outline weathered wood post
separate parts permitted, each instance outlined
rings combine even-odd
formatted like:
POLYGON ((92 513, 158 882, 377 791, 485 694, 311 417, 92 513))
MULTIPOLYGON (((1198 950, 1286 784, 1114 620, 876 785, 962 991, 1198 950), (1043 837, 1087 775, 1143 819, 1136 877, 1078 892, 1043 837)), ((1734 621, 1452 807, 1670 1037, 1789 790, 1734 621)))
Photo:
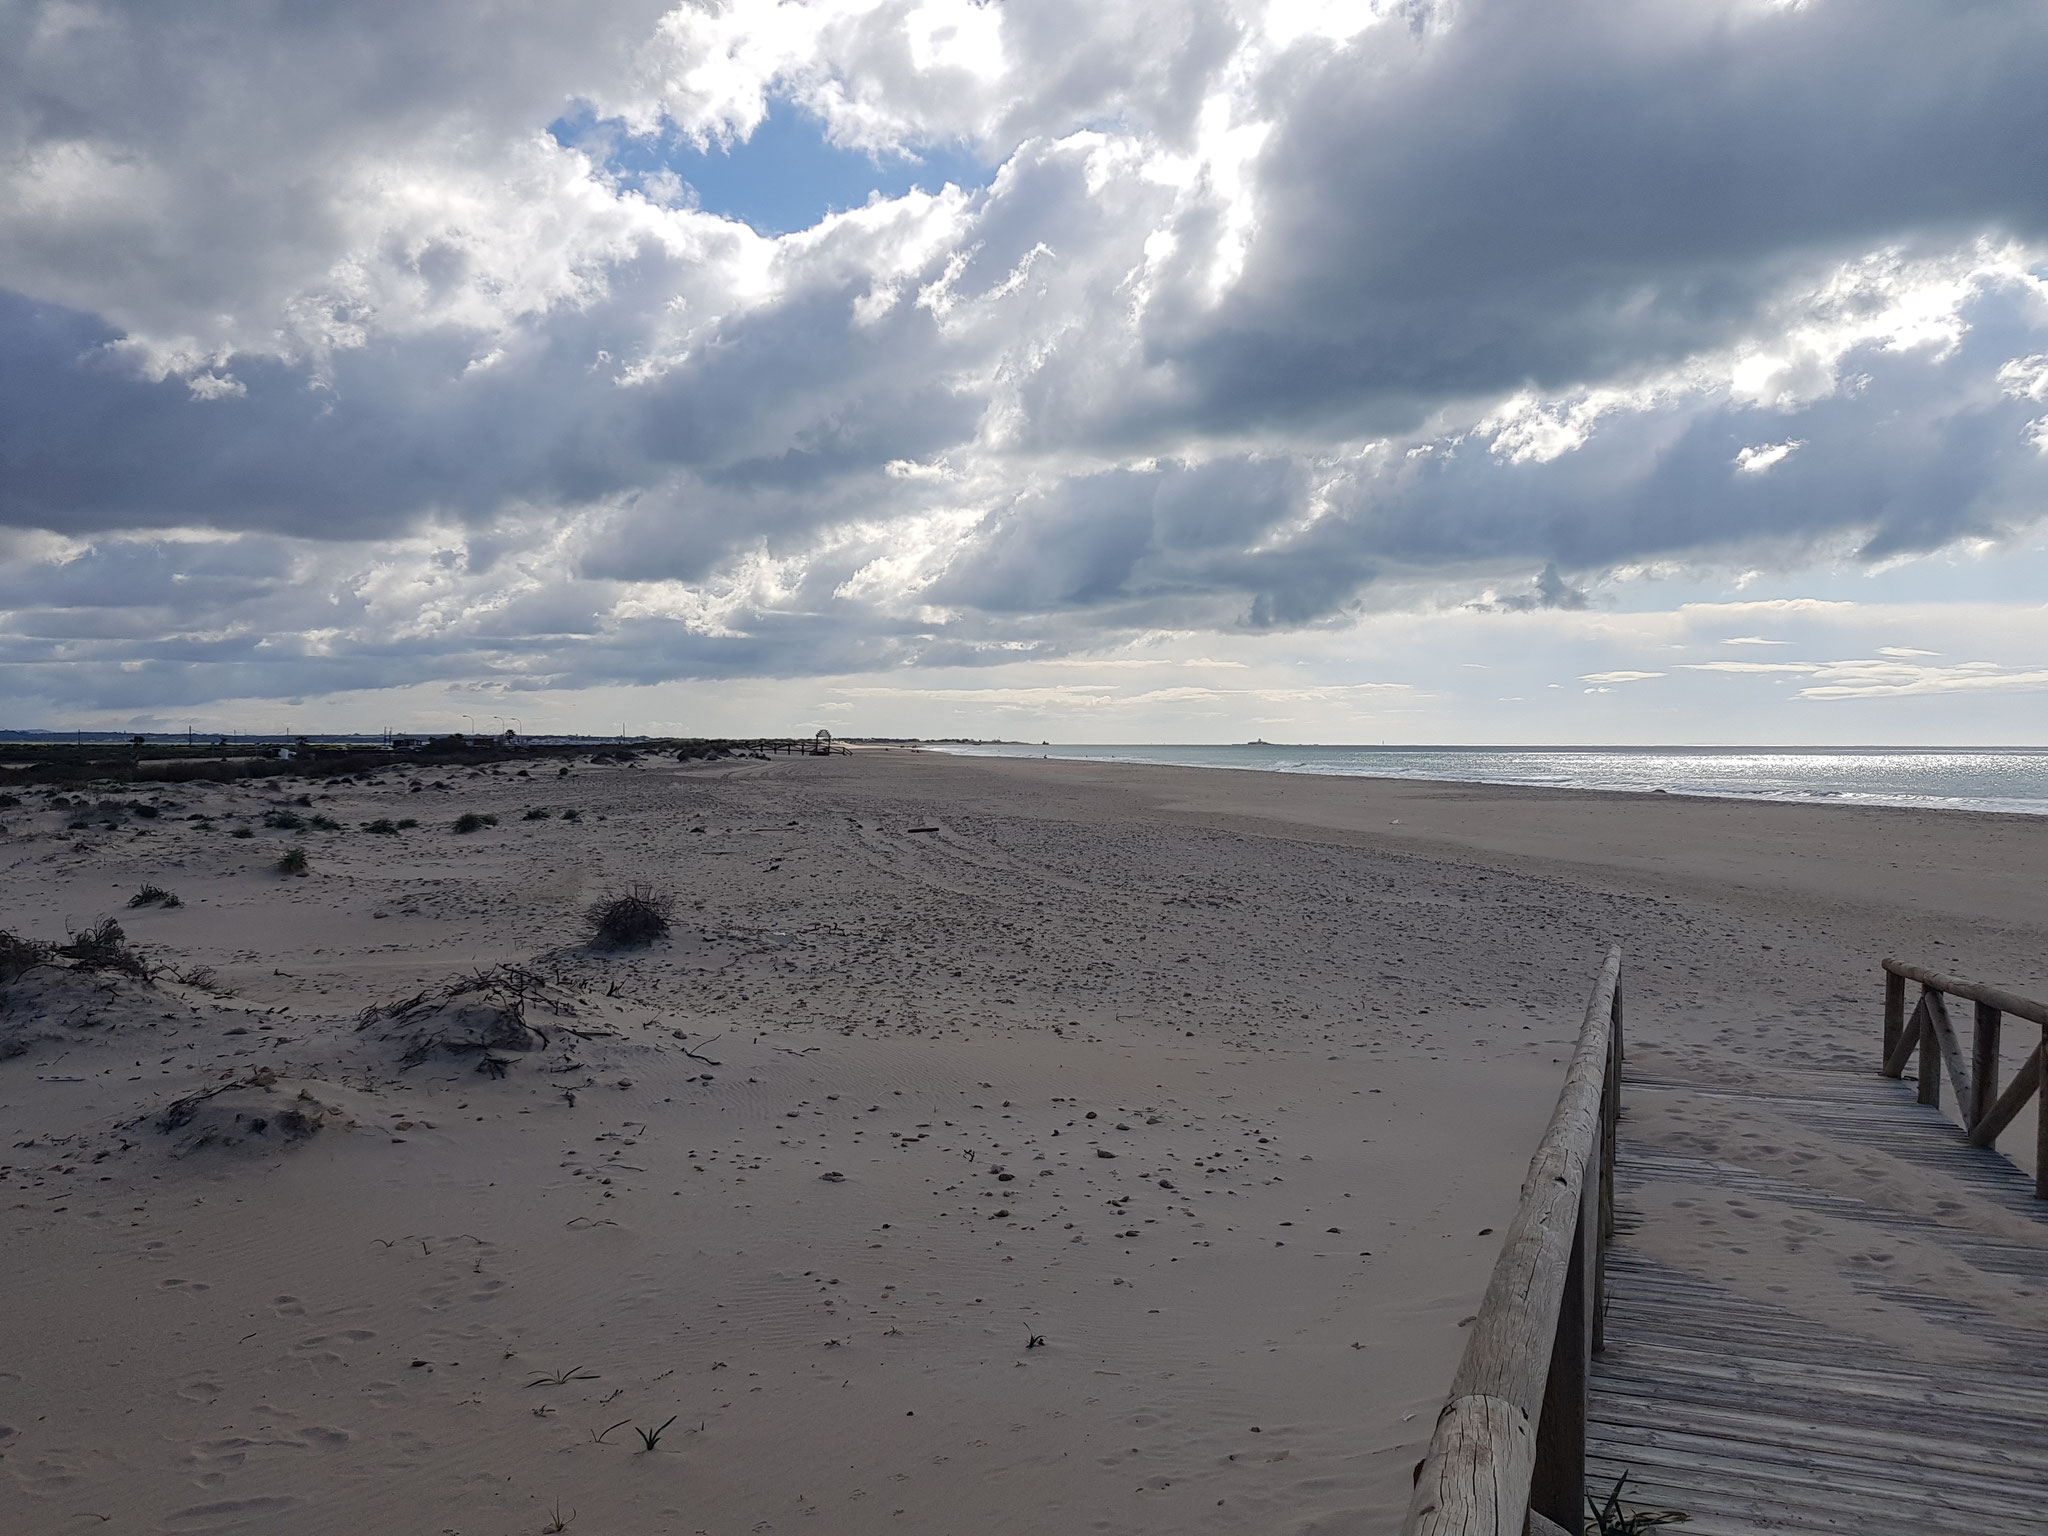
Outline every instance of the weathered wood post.
POLYGON ((2032 1098, 2038 1097, 2037 1112, 2035 1198, 2048 1201, 2048 1004, 1993 986, 1954 978, 1889 957, 1882 963, 1887 976, 1887 1031, 1892 1017, 1893 982, 1915 981, 1922 989, 1918 1005, 1907 1020, 1885 1064, 1886 1075, 1900 1076, 1911 1051, 1919 1050, 1919 1103, 1938 1106, 1940 1076, 1944 1065, 1958 1094, 1969 1144, 1990 1149, 2032 1098), (2042 1026, 2043 1038, 2001 1092, 1998 1086, 2000 1035, 2005 1015, 2025 1019, 2042 1026), (1970 1065, 1965 1069, 1960 1042, 1946 1012, 1945 995, 1969 998, 1976 1006, 1970 1065))
POLYGON ((1884 973, 1885 991, 1883 1026, 1883 1058, 1888 1064, 1897 1051, 1904 1028, 1906 978, 1886 969, 1884 973))
POLYGON ((1940 1102, 1940 1070, 1939 1047, 1931 1015, 1930 1000, 1937 994, 1924 987, 1919 1012, 1923 1022, 1919 1034, 1920 1045, 1917 1101, 1923 1105, 1938 1107, 1940 1102))
POLYGON ((2000 1039, 2002 1015, 1999 1009, 1978 1000, 1974 1005, 1974 1026, 1970 1081, 1971 1095, 1965 1114, 1966 1128, 1973 1128, 1989 1114, 1997 1100, 2000 1063, 2000 1039))
POLYGON ((2036 1066, 2037 1122, 2035 1199, 2048 1200, 2048 1024, 2044 1024, 2042 1041, 2032 1058, 2036 1066))

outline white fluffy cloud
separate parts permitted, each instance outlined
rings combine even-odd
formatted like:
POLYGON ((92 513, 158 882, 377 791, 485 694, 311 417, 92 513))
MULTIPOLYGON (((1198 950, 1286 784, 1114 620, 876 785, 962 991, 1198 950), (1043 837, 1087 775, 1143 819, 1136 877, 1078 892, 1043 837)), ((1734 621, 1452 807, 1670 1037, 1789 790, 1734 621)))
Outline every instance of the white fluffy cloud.
MULTIPOLYGON (((1658 572, 1882 563, 2027 539, 2048 505, 2048 142, 2037 129, 2048 28, 2034 8, 1677 0, 1373 5, 802 0, 373 3, 343 8, 25 0, 0 12, 0 687, 15 713, 476 686, 549 697, 670 682, 1006 667, 1109 652, 1155 633, 1244 637, 1342 629, 1394 612, 1567 613, 1658 572), (687 195, 691 157, 743 148, 779 110, 807 125, 774 174, 797 186, 827 152, 980 168, 767 236, 687 195)), ((1811 697, 2007 688, 2027 672, 1890 660, 1812 677, 1811 697)), ((1571 675, 1603 685, 1665 676, 1655 657, 1571 675)))

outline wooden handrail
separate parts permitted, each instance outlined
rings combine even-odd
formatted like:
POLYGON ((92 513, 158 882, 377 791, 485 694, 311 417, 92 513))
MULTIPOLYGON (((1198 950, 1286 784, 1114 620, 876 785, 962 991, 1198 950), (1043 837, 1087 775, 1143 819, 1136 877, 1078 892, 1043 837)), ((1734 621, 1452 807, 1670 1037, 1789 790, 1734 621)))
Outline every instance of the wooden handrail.
POLYGON ((1620 949, 1611 948, 1590 999, 1563 1089, 1531 1167, 1446 1403, 1438 1419, 1403 1526, 1403 1536, 1522 1536, 1532 1513, 1569 1530, 1579 1529, 1583 1515, 1587 1355, 1597 1345, 1604 1278, 1599 1249, 1611 1224, 1611 1144, 1618 1110, 1621 1034, 1620 949))
POLYGON ((1887 958, 1882 963, 1885 980, 1882 1075, 1898 1079, 1917 1050, 1919 1056, 1917 1100, 1922 1104, 1938 1108, 1944 1069, 1956 1093, 1967 1139, 1974 1146, 1991 1147, 2030 1099, 2038 1095, 2035 1198, 2048 1200, 2048 1091, 2043 1091, 2043 1068, 2048 1059, 2048 1005, 1990 986, 1955 979, 1934 971, 1887 958), (2041 1024, 2045 1036, 2003 1092, 1999 1089, 2001 1025, 2008 1014, 2041 1024), (1969 998, 1975 1006, 1970 1057, 1967 1067, 1944 997, 1969 998), (1905 1007, 1906 982, 1919 982, 1922 993, 1909 1017, 1905 1007))
POLYGON ((1887 958, 1881 963, 1886 972, 1918 983, 1934 991, 1968 999, 2048 1027, 2048 1005, 2018 995, 1996 987, 1954 979, 1920 966, 1887 958))

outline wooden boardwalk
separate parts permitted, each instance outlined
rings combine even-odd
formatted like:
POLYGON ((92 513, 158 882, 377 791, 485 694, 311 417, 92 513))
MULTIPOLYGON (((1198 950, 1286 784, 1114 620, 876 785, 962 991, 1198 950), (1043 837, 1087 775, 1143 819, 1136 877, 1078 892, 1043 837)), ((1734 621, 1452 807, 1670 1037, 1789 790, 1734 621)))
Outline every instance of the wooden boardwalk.
MULTIPOLYGON (((1618 1141, 1615 1239, 1609 1250, 1606 1348, 1593 1364, 1587 1466, 1588 1491, 1604 1494, 1626 1470, 1628 1503, 1687 1510, 1697 1536, 1759 1532, 2048 1533, 2048 1242, 2015 1241, 1732 1165, 1632 1146, 1626 1117, 1618 1141), (1675 1182, 1853 1220, 1937 1247, 1986 1273, 2022 1278, 2041 1296, 2038 1327, 2023 1330, 1951 1298, 1897 1289, 1875 1270, 1857 1288, 1997 1347, 1989 1358, 1957 1364, 1920 1361, 1652 1261, 1632 1240, 1641 1223, 1634 1197, 1649 1184, 1675 1182)), ((1871 1073, 1842 1073, 1812 1097, 1763 1095, 1625 1075, 1624 1110, 1657 1094, 1746 1099, 1845 1144, 1877 1148, 2048 1231, 2048 1203, 2033 1200, 2033 1179, 1993 1152, 1971 1149, 1954 1122, 1915 1102, 1912 1087, 1871 1073)))

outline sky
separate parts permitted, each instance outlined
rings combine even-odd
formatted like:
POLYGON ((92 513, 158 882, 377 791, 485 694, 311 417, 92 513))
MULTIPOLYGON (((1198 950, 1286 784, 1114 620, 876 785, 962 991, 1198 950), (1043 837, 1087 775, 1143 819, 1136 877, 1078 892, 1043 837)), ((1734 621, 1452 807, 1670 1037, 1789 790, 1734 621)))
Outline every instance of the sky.
POLYGON ((2048 7, 2035 0, 1149 0, 703 0, 360 0, 350 5, 0 0, 0 726, 153 730, 503 729, 700 735, 834 732, 1069 741, 2048 744, 2048 7))

